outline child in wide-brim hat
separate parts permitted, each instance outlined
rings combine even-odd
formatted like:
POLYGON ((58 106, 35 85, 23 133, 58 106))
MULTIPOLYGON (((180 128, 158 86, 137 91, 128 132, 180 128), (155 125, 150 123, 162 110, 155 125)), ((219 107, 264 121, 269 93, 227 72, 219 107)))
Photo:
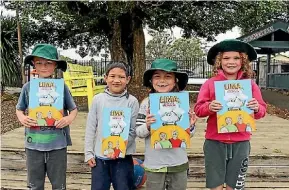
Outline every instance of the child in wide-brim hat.
MULTIPOLYGON (((56 126, 49 126, 47 130, 46 129, 40 130, 36 121, 25 114, 25 112, 28 108, 29 104, 29 96, 30 82, 23 85, 16 107, 16 114, 18 119, 25 128, 25 145, 27 174, 27 187, 31 189, 44 189, 45 179, 47 175, 52 185, 52 189, 66 189, 67 152, 67 147, 72 145, 69 126, 75 118, 77 114, 77 108, 67 85, 64 85, 63 116, 58 122, 52 122, 56 126), (52 137, 49 139, 43 142, 43 137, 52 137)), ((34 65, 36 72, 39 76, 39 78, 51 78, 56 68, 60 68, 62 71, 66 71, 67 65, 66 61, 58 60, 58 53, 56 47, 49 44, 37 44, 34 48, 31 55, 28 55, 25 59, 25 64, 34 65)))
MULTIPOLYGON (((216 190, 223 190, 223 184, 226 183, 226 190, 239 189, 244 189, 246 172, 248 168, 250 149, 250 141, 251 133, 244 131, 240 132, 238 127, 238 132, 228 133, 218 133, 217 128, 217 112, 222 109, 222 104, 215 100, 215 92, 214 81, 251 79, 252 75, 252 69, 249 63, 257 58, 257 54, 253 47, 250 44, 234 39, 229 40, 225 40, 213 46, 209 51, 207 56, 207 60, 210 65, 213 65, 213 77, 207 80, 201 87, 194 110, 198 117, 208 117, 207 124, 204 147, 206 179, 206 187, 216 190)), ((258 85, 253 80, 251 81, 253 98, 248 102, 247 107, 253 110, 255 119, 259 119, 265 116, 266 112, 266 104, 263 99, 258 85)))
MULTIPOLYGON (((185 190, 187 186, 187 171, 189 167, 186 149, 179 146, 176 148, 170 148, 157 150, 151 148, 151 140, 150 125, 156 121, 153 115, 150 114, 149 109, 149 100, 147 96, 141 103, 136 126, 136 134, 141 138, 145 138, 145 157, 144 164, 147 176, 146 188, 149 190, 157 189, 180 190, 185 190)), ((143 85, 150 88, 150 93, 157 93, 178 92, 184 90, 188 81, 188 76, 186 73, 178 71, 178 67, 176 62, 168 59, 156 59, 151 63, 151 68, 145 71, 143 77, 143 85)), ((190 125, 191 137, 193 136, 195 129, 195 125, 196 119, 195 114, 190 111, 189 115, 190 117, 190 125)))
POLYGON ((52 45, 50 44, 37 44, 34 48, 31 54, 25 57, 24 62, 26 64, 30 64, 31 66, 35 66, 33 59, 35 59, 35 57, 45 59, 43 60, 51 61, 55 62, 57 64, 57 68, 61 69, 64 73, 66 71, 67 67, 67 62, 64 60, 60 60, 59 58, 57 49, 52 45))

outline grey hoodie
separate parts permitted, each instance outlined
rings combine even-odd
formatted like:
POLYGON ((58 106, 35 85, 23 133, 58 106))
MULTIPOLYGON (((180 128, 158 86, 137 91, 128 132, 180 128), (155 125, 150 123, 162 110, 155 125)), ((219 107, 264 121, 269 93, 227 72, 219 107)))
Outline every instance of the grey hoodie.
POLYGON ((135 140, 136 136, 135 129, 136 119, 138 114, 139 108, 139 104, 137 99, 133 96, 128 94, 126 90, 121 94, 111 94, 106 88, 105 92, 95 95, 93 99, 91 107, 88 114, 86 127, 85 140, 85 162, 86 162, 95 156, 102 158, 101 152, 102 138, 102 126, 103 128, 102 121, 103 121, 102 116, 102 110, 106 107, 127 107, 132 109, 131 117, 131 125, 130 127, 128 141, 126 153, 128 155, 135 153, 136 147, 135 140))

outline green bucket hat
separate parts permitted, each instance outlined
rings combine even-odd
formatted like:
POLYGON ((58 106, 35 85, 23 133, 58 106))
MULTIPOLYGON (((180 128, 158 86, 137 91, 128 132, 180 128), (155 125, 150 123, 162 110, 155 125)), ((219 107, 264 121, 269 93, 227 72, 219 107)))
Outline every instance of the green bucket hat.
POLYGON ((57 49, 53 45, 47 44, 37 44, 34 48, 31 55, 26 56, 24 60, 25 65, 26 64, 29 64, 33 66, 32 59, 33 61, 33 57, 38 57, 43 58, 49 60, 55 61, 57 64, 57 68, 61 69, 64 73, 66 71, 67 67, 67 62, 63 60, 59 60, 58 55, 57 49))
POLYGON ((219 42, 212 47, 210 49, 207 56, 207 60, 208 64, 213 65, 214 65, 216 56, 217 56, 219 52, 226 52, 233 51, 245 53, 249 56, 248 57, 249 61, 253 61, 253 60, 257 59, 257 54, 254 48, 249 44, 245 42, 235 39, 230 39, 219 42))
POLYGON ((177 63, 171 60, 167 59, 157 59, 153 61, 151 65, 151 68, 145 71, 143 77, 143 85, 147 87, 151 87, 151 83, 150 81, 154 72, 157 70, 160 70, 168 72, 173 72, 178 80, 178 86, 180 91, 184 90, 186 86, 188 81, 188 77, 187 73, 177 71, 178 65, 177 67, 177 63))

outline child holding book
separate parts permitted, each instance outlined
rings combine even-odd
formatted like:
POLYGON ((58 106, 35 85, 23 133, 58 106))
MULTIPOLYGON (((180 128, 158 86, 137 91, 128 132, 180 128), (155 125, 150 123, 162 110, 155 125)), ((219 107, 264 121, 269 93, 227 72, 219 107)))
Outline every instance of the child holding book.
MULTIPOLYGON (((211 78, 204 83, 201 88, 194 108, 195 112, 198 117, 208 117, 207 124, 204 147, 205 164, 206 174, 206 187, 215 190, 223 190, 223 184, 226 183, 226 190, 239 189, 244 189, 245 179, 246 173, 248 166, 250 150, 250 140, 251 132, 217 133, 217 112, 222 109, 221 103, 215 100, 215 94, 214 81, 251 79, 253 72, 249 63, 257 58, 257 53, 251 45, 241 41, 232 39, 234 40, 225 40, 213 46, 209 51, 207 57, 208 63, 213 66, 214 77, 211 78)), ((259 119, 265 116, 266 112, 266 105, 262 98, 260 90, 256 83, 252 79, 251 83, 252 87, 252 99, 248 102, 247 107, 254 111, 254 118, 259 119)))
MULTIPOLYGON (((41 129, 39 128, 36 120, 26 115, 25 112, 28 108, 29 104, 29 98, 30 81, 23 85, 19 99, 16 108, 16 114, 21 124, 25 126, 25 139, 26 162, 28 178, 27 181, 27 188, 35 190, 44 190, 45 176, 47 175, 52 185, 52 189, 66 189, 67 150, 67 146, 72 145, 70 134, 69 126, 75 118, 77 114, 77 108, 67 86, 64 86, 64 108, 64 116, 59 120, 55 126, 51 126, 41 129), (41 140, 44 136, 49 137, 56 136, 58 137, 45 142, 41 140), (27 137, 27 134, 33 134, 33 141, 31 137, 27 137)), ((29 64, 34 66, 40 78, 51 78, 56 68, 58 68, 65 72, 67 65, 66 61, 59 60, 57 49, 53 46, 49 44, 37 44, 34 48, 31 55, 29 55, 24 59, 25 64, 29 64)))
POLYGON ((88 114, 85 137, 85 160, 91 168, 92 174, 91 190, 109 190, 112 183, 114 189, 121 190, 131 190, 135 189, 133 179, 134 171, 134 167, 132 155, 136 151, 135 136, 136 138, 135 129, 135 125, 139 107, 138 100, 127 92, 127 85, 130 80, 129 71, 125 64, 118 62, 113 62, 108 65, 105 76, 105 80, 107 84, 107 87, 104 92, 94 96, 92 104, 88 114), (117 156, 113 156, 109 158, 105 156, 101 153, 102 141, 103 140, 102 133, 105 126, 103 123, 103 117, 102 113, 104 108, 108 108, 110 107, 124 107, 131 108, 130 126, 125 158, 117 158, 117 156))
MULTIPOLYGON (((147 97, 141 103, 137 121, 136 134, 141 138, 145 138, 145 157, 144 164, 147 176, 146 188, 149 190, 162 190, 166 188, 169 190, 185 190, 187 187, 187 171, 189 167, 187 153, 185 148, 177 148, 155 149, 151 149, 151 138, 150 127, 156 120, 149 110, 149 98, 147 97)), ((178 92, 184 90, 188 81, 188 75, 185 73, 176 71, 178 70, 177 63, 168 59, 157 59, 153 61, 150 69, 146 70, 143 76, 143 85, 150 88, 150 93, 157 93, 178 92)), ((196 118, 193 112, 189 112, 190 120, 190 128, 191 136, 193 136, 195 127, 196 118)))

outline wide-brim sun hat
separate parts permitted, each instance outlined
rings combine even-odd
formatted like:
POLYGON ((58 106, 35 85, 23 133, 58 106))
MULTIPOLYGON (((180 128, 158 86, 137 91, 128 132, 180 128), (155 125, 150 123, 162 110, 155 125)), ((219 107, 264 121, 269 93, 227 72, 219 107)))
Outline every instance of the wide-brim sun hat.
POLYGON ((153 61, 151 65, 151 68, 145 71, 143 77, 143 85, 147 87, 152 87, 151 80, 153 74, 156 70, 160 70, 174 73, 177 79, 178 86, 180 91, 184 90, 188 82, 188 77, 187 73, 178 71, 178 67, 176 62, 169 59, 157 59, 153 61))
POLYGON ((59 60, 57 49, 57 48, 52 45, 48 44, 37 44, 34 48, 31 54, 25 57, 24 62, 24 64, 29 64, 33 66, 33 61, 32 63, 33 57, 38 57, 53 61, 55 61, 57 64, 57 68, 61 69, 64 73, 66 71, 67 67, 67 62, 63 60, 59 60))
POLYGON ((213 65, 214 65, 216 56, 221 52, 228 52, 232 51, 246 53, 250 62, 257 59, 257 54, 254 48, 249 44, 245 42, 235 39, 227 39, 229 40, 224 40, 212 46, 208 52, 207 56, 207 60, 208 64, 213 65))

